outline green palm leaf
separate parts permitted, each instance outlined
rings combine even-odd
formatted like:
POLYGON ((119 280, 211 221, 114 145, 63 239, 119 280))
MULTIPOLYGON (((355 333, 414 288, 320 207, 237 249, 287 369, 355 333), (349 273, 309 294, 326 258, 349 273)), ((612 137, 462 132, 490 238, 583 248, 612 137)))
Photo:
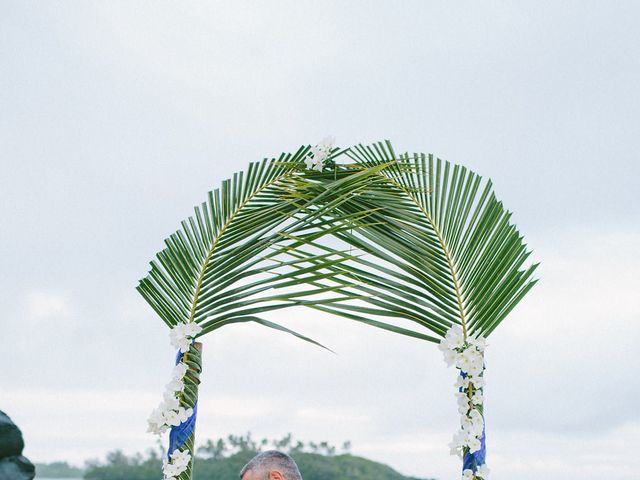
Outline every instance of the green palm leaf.
MULTIPOLYGON (((208 194, 207 201, 196 207, 194 215, 181 223, 181 228, 164 241, 166 246, 151 263, 150 273, 140 281, 137 289, 169 327, 182 322, 196 322, 203 327, 202 335, 228 324, 250 321, 293 334, 307 341, 315 342, 286 328, 259 317, 260 313, 299 305, 328 304, 346 300, 344 292, 331 296, 343 286, 335 266, 348 257, 332 258, 325 253, 284 262, 276 260, 287 250, 292 238, 304 238, 312 242, 329 233, 339 234, 341 221, 335 222, 331 213, 354 191, 366 184, 369 176, 375 174, 381 167, 346 169, 328 181, 333 198, 323 199, 328 192, 318 193, 307 187, 307 174, 301 170, 302 161, 310 148, 302 147, 294 154, 283 154, 278 158, 250 164, 248 171, 238 173, 208 194), (321 285, 297 292, 295 286, 315 284, 334 278, 331 285, 321 285)), ((346 213, 342 221, 361 218, 363 212, 346 213)))
MULTIPOLYGON (((352 215, 356 212, 367 212, 366 224, 352 225, 353 229, 341 229, 336 236, 365 254, 331 267, 356 283, 358 287, 338 290, 350 298, 360 294, 368 304, 345 302, 329 305, 315 305, 316 309, 334 313, 378 327, 436 342, 454 324, 461 325, 465 334, 488 336, 524 296, 537 281, 531 278, 537 265, 525 265, 530 254, 515 226, 510 223, 511 215, 493 193, 492 184, 464 167, 422 154, 396 156, 390 142, 366 146, 359 145, 343 153, 363 169, 383 166, 367 185, 339 206, 340 215, 352 215), (374 319, 379 317, 409 319, 436 335, 431 336, 374 319)), ((299 259, 311 257, 301 240, 294 255, 299 259)), ((312 246, 329 254, 331 249, 316 243, 312 246)), ((317 191, 330 190, 330 186, 317 183, 317 191)))

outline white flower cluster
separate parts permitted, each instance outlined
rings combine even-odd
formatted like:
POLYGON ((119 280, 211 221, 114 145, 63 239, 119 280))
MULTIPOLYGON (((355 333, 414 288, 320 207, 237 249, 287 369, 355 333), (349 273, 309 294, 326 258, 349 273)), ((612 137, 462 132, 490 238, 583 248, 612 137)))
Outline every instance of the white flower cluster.
POLYGON ((189 323, 180 323, 171 329, 170 334, 171 345, 180 350, 181 353, 186 353, 189 349, 193 341, 193 338, 203 330, 196 322, 191 322, 189 323))
POLYGON ((185 408, 181 406, 177 395, 184 390, 184 385, 183 378, 186 373, 188 368, 185 363, 179 362, 174 368, 171 381, 167 385, 163 396, 163 400, 157 408, 155 408, 148 419, 148 432, 160 435, 167 431, 170 427, 179 425, 188 420, 193 413, 192 408, 185 408))
POLYGON ((182 451, 177 449, 170 454, 170 461, 164 460, 163 465, 164 480, 176 480, 179 475, 186 471, 191 460, 191 454, 186 450, 182 451))
POLYGON ((481 464, 477 469, 475 473, 470 469, 464 469, 462 476, 462 480, 471 480, 479 478, 483 479, 488 478, 490 471, 486 464, 481 464))
MULTIPOLYGON (((455 365, 461 372, 455 384, 458 403, 458 410, 461 415, 461 428, 454 436, 450 444, 451 454, 463 458, 465 453, 474 453, 481 449, 481 439, 484 429, 484 420, 481 410, 483 403, 483 388, 485 384, 483 373, 485 368, 484 361, 484 351, 487 343, 483 337, 466 338, 461 326, 454 325, 447 333, 444 339, 440 342, 439 349, 443 352, 445 361, 448 366, 455 365)), ((484 464, 479 466, 476 473, 469 469, 463 471, 463 480, 485 479, 489 469, 484 464)))
MULTIPOLYGON (((189 367, 184 362, 180 361, 174 367, 171 380, 166 386, 163 396, 163 400, 157 408, 155 408, 148 419, 148 432, 160 435, 173 426, 177 426, 189 419, 193 413, 192 408, 185 408, 181 406, 178 396, 180 392, 184 391, 184 377, 189 367)), ((171 343, 183 353, 187 352, 192 342, 193 337, 202 330, 200 326, 192 322, 187 324, 180 324, 174 327, 170 333, 171 343)))
POLYGON ((322 171, 324 167, 324 164, 331 152, 335 139, 332 137, 325 137, 321 142, 314 147, 313 146, 305 158, 305 164, 308 169, 322 171))

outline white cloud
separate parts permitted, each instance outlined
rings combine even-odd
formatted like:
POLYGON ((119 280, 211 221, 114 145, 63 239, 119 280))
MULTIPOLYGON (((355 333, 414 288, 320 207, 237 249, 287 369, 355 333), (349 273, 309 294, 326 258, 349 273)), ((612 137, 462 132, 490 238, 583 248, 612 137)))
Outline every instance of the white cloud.
POLYGON ((544 478, 579 478, 587 480, 598 480, 603 478, 621 480, 637 478, 637 469, 632 463, 633 454, 630 450, 640 436, 640 422, 628 422, 609 431, 592 434, 545 434, 530 432, 521 432, 511 433, 496 431, 492 434, 490 454, 493 470, 497 474, 491 478, 521 478, 525 479, 544 478))
POLYGON ((629 365, 640 364, 640 354, 636 347, 640 341, 640 309, 634 299, 640 287, 640 280, 635 273, 640 269, 640 258, 634 254, 640 239, 640 235, 635 231, 599 232, 574 230, 554 233, 553 238, 540 239, 536 249, 536 259, 542 262, 539 273, 540 281, 524 301, 492 336, 487 356, 489 364, 488 377, 494 382, 490 389, 495 391, 495 400, 487 406, 492 415, 496 415, 501 428, 519 425, 535 430, 563 432, 598 431, 611 429, 632 419, 640 420, 640 414, 627 399, 640 394, 640 381, 628 373, 629 365), (523 405, 529 405, 533 399, 537 400, 524 416, 523 405))
POLYGON ((70 299, 65 295, 61 293, 48 291, 35 291, 28 294, 26 299, 27 305, 27 317, 37 320, 42 319, 55 319, 60 320, 69 319, 73 314, 73 308, 70 299))

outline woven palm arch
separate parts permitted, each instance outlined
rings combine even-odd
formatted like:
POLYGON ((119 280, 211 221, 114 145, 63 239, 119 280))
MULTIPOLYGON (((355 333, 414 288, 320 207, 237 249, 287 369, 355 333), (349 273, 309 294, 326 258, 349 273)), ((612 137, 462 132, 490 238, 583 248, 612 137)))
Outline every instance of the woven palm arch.
MULTIPOLYGON (((251 164, 248 169, 223 182, 165 242, 166 246, 151 263, 151 269, 137 289, 169 327, 194 322, 203 328, 196 338, 232 323, 253 322, 292 334, 310 343, 316 341, 260 316, 267 311, 304 306, 431 342, 440 342, 452 326, 460 325, 465 338, 490 335, 534 284, 533 273, 537 265, 527 265, 529 252, 501 202, 494 196, 491 183, 465 168, 421 153, 397 155, 389 142, 331 150, 321 171, 307 169, 304 161, 312 155, 308 145, 293 153, 251 164), (339 240, 340 248, 326 237, 339 240)), ((193 408, 197 401, 197 387, 201 364, 199 343, 194 343, 184 357, 189 368, 184 378, 185 388, 178 396, 181 406, 193 408)), ((193 457, 195 432, 192 428, 181 444, 193 457)), ((192 460, 185 471, 175 478, 191 479, 192 460)))

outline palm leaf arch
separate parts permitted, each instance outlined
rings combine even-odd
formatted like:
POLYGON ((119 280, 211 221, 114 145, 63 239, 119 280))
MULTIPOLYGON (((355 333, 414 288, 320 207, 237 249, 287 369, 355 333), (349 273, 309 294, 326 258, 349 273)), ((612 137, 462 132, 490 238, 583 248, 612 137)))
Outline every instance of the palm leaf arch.
MULTIPOLYGON (((530 254, 503 204, 497 200, 490 181, 484 182, 476 173, 426 154, 396 155, 389 141, 368 146, 360 145, 343 150, 333 149, 329 158, 330 169, 317 172, 303 168, 309 147, 251 164, 246 172, 240 172, 222 183, 165 242, 165 248, 153 259, 148 275, 139 282, 138 291, 169 327, 194 322, 203 327, 200 336, 232 323, 254 322, 282 331, 319 345, 316 341, 262 317, 265 312, 296 306, 305 306, 430 342, 439 342, 452 325, 461 325, 465 336, 489 336, 536 282, 532 277, 538 264, 526 265, 530 254), (345 248, 337 248, 325 240, 328 235, 338 240, 345 248), (419 328, 407 328, 392 320, 410 321, 419 328), (349 163, 337 163, 344 157, 349 163)), ((177 395, 181 407, 196 409, 200 367, 200 344, 191 344, 181 361, 188 365, 183 391, 177 395)), ((194 454, 195 434, 193 423, 181 447, 194 454)), ((193 457, 179 479, 191 479, 193 457)))

